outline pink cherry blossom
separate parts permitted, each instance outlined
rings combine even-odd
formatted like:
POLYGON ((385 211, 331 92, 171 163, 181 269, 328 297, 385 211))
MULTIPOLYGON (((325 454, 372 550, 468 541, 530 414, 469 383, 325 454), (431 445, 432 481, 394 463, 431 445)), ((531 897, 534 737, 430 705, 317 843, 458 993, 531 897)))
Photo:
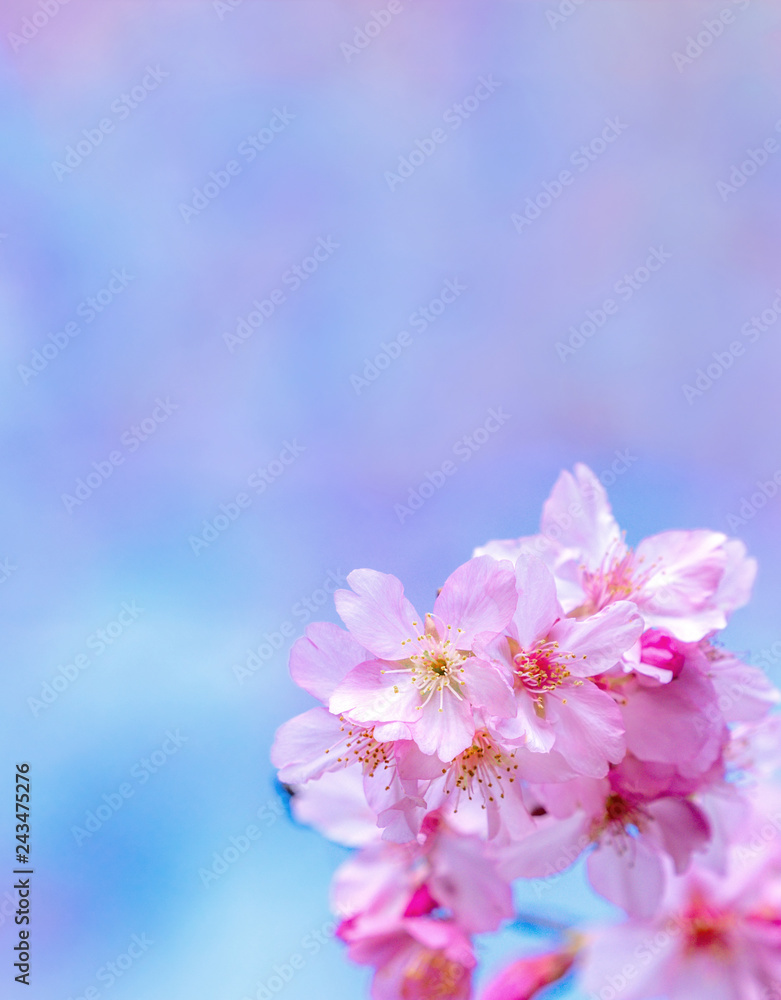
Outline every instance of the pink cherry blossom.
POLYGON ((579 774, 595 777, 606 776, 610 762, 618 763, 625 754, 624 728, 621 713, 611 695, 590 680, 615 666, 642 633, 643 622, 632 603, 620 601, 581 621, 566 618, 557 597, 554 577, 540 559, 523 555, 517 560, 516 571, 519 599, 514 617, 506 633, 490 642, 487 651, 502 664, 513 682, 518 706, 517 717, 497 724, 499 731, 511 737, 524 738, 525 746, 534 753, 553 753, 564 762, 560 769, 561 780, 579 774))
POLYGON ((663 897, 668 863, 680 874, 688 869, 694 852, 706 848, 711 832, 706 812, 689 797, 664 786, 659 774, 653 776, 651 789, 643 786, 648 780, 641 762, 625 761, 604 780, 584 779, 536 788, 541 816, 536 821, 536 830, 516 843, 499 848, 500 873, 506 877, 550 878, 569 867, 585 849, 591 848, 587 861, 588 876, 596 891, 632 915, 652 916, 663 897))
MULTIPOLYGON (((421 819, 423 802, 418 798, 416 781, 402 778, 398 771, 398 761, 415 748, 409 737, 409 728, 403 724, 361 726, 334 715, 321 706, 290 719, 279 728, 271 753, 272 760, 279 770, 279 780, 292 785, 299 785, 354 764, 362 767, 366 800, 384 825, 400 825, 397 836, 414 836, 421 819)), ((315 623, 308 627, 306 635, 295 643, 291 651, 290 668, 293 679, 320 700, 328 700, 341 681, 356 665, 365 661, 370 654, 343 630, 329 623, 315 623)))
POLYGON ((348 956, 354 963, 373 966, 375 970, 371 991, 372 1000, 469 1000, 471 993, 472 970, 477 963, 470 940, 454 921, 433 919, 423 915, 404 918, 394 929, 381 934, 364 937, 355 919, 349 919, 340 924, 337 935, 348 944, 348 956))
POLYGON ((632 600, 638 607, 648 628, 659 628, 686 642, 698 641, 726 624, 729 614, 748 600, 756 569, 755 561, 747 557, 743 544, 718 532, 705 530, 669 531, 644 539, 634 550, 628 547, 614 518, 603 485, 589 468, 579 463, 574 474, 563 471, 544 506, 539 536, 490 542, 474 551, 503 559, 516 559, 522 551, 540 554, 555 574, 560 598, 567 614, 576 617, 591 614, 618 600, 632 600))
POLYGON ((425 755, 436 755, 445 763, 471 746, 477 728, 474 711, 481 708, 491 715, 511 715, 516 711, 512 689, 499 669, 474 654, 477 640, 501 632, 509 622, 516 605, 515 579, 511 565, 485 557, 471 560, 451 574, 437 597, 433 611, 423 621, 404 595, 402 584, 395 577, 369 570, 356 570, 347 577, 353 590, 336 592, 336 608, 353 637, 376 658, 353 667, 330 696, 329 711, 362 725, 408 725, 411 737, 425 755))
MULTIPOLYGON (((278 780, 293 786, 310 782, 331 771, 338 771, 357 763, 363 771, 365 793, 368 804, 378 817, 378 822, 392 839, 406 840, 415 836, 425 811, 425 804, 419 794, 419 782, 414 778, 404 777, 399 766, 408 754, 418 755, 416 748, 410 739, 393 738, 386 740, 377 738, 380 727, 363 726, 335 716, 323 708, 314 708, 284 723, 277 732, 271 755, 273 763, 278 767, 278 780)), ((405 729, 393 728, 392 737, 402 736, 405 729)))
POLYGON ((720 1000, 781 1000, 781 716, 772 713, 781 696, 765 674, 722 646, 718 632, 748 599, 757 567, 740 541, 709 530, 666 531, 628 548, 597 477, 582 464, 558 479, 544 508, 538 536, 490 543, 446 579, 430 613, 421 618, 393 575, 357 569, 334 600, 346 629, 327 623, 312 624, 291 651, 290 674, 319 704, 279 727, 271 754, 297 817, 336 841, 359 849, 335 874, 331 899, 351 961, 374 967, 373 1000, 471 1000, 475 956, 471 935, 494 932, 513 916, 511 881, 517 878, 553 880, 582 857, 592 888, 629 915, 623 926, 570 933, 557 952, 518 959, 490 982, 480 1000, 529 1000, 574 969, 597 1000, 685 1000, 702 994, 720 1000))
POLYGON ((594 931, 581 957, 582 989, 595 996, 620 994, 626 1000, 650 1000, 662 996, 671 1000, 691 1000, 694 996, 718 1000, 770 1000, 781 993, 781 853, 777 828, 775 838, 757 846, 737 843, 733 846, 730 868, 724 877, 696 866, 685 876, 670 882, 661 910, 650 920, 631 920, 623 925, 594 931))
POLYGON ((433 813, 426 817, 419 839, 402 845, 379 840, 368 844, 337 871, 332 886, 332 905, 335 911, 347 917, 360 917, 362 929, 375 928, 411 915, 411 905, 419 916, 436 908, 447 911, 467 933, 481 933, 496 930, 502 921, 513 917, 512 896, 508 882, 498 874, 496 862, 489 854, 486 843, 476 836, 465 835, 452 828, 439 814, 433 813))
POLYGON ((350 959, 376 968, 371 995, 378 1000, 396 1000, 400 997, 416 1000, 456 997, 465 1000, 471 995, 471 969, 476 964, 468 934, 493 930, 513 914, 510 886, 499 877, 482 841, 456 833, 436 815, 429 816, 418 842, 402 845, 379 842, 369 845, 338 869, 332 887, 332 907, 344 917, 337 934, 349 947, 350 959))

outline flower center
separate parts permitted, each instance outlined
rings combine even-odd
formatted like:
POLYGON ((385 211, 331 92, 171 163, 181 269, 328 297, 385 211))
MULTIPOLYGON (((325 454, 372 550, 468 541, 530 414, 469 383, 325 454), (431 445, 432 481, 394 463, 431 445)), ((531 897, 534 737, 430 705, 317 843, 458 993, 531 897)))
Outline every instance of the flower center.
POLYGON ((614 844, 618 847, 622 842, 628 847, 627 826, 633 826, 642 831, 646 824, 647 814, 641 809, 617 793, 611 793, 606 798, 602 817, 595 819, 590 830, 591 839, 595 841, 601 838, 604 833, 609 832, 614 839, 614 844))
MULTIPOLYGON (((432 623, 427 619, 425 632, 413 638, 405 640, 404 644, 418 643, 418 650, 408 656, 401 667, 389 670, 385 669, 381 673, 391 674, 395 673, 411 675, 411 682, 420 692, 424 700, 418 708, 420 711, 434 696, 439 695, 439 707, 441 711, 446 690, 459 700, 463 699, 462 683, 463 665, 467 658, 474 655, 471 651, 458 650, 451 638, 442 638, 432 623)), ((453 630, 452 626, 446 625, 446 633, 461 632, 461 628, 453 630)))
MULTIPOLYGON (((504 797, 503 781, 514 782, 518 765, 515 761, 514 754, 503 753, 484 730, 476 733, 472 745, 456 757, 447 768, 442 768, 442 773, 446 774, 445 791, 447 795, 455 794, 457 799, 462 793, 470 800, 479 796, 483 800, 482 808, 504 797)), ((453 811, 457 813, 457 804, 453 811)))
POLYGON ((570 681, 571 674, 567 666, 567 662, 577 657, 575 653, 560 651, 558 642, 547 640, 540 640, 532 651, 520 650, 513 656, 515 689, 524 689, 532 696, 537 714, 544 715, 544 695, 554 691, 566 684, 570 686, 581 686, 583 682, 579 680, 570 681))
POLYGON ((513 658, 516 670, 516 678, 520 680, 524 687, 533 692, 543 693, 555 690, 564 684, 571 675, 565 662, 575 658, 575 654, 567 652, 559 652, 559 646, 557 642, 541 640, 532 651, 520 650, 513 658))
POLYGON ((633 550, 625 548, 622 541, 619 551, 608 552, 599 568, 592 571, 581 565, 581 582, 587 598, 581 606, 570 612, 569 617, 580 619, 585 618, 616 601, 628 599, 645 585, 655 569, 656 565, 641 571, 640 565, 643 560, 637 557, 633 550))
POLYGON ((702 898, 695 898, 690 908, 683 916, 683 928, 686 948, 688 952, 706 951, 720 958, 727 958, 731 955, 730 933, 735 921, 732 914, 711 907, 702 898))
POLYGON ((401 997, 405 1000, 418 1000, 423 997, 435 999, 454 997, 459 986, 465 986, 464 980, 469 978, 469 971, 462 965, 449 959, 443 952, 425 949, 418 954, 405 971, 401 988, 401 997))

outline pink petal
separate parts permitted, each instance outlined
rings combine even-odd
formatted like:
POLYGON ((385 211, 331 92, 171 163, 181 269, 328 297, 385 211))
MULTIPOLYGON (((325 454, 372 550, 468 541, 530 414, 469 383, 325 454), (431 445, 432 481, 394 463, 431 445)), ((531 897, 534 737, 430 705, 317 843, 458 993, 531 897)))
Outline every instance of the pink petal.
MULTIPOLYGON (((590 935, 586 946, 581 953, 578 968, 579 984, 585 996, 598 998, 613 989, 611 982, 621 986, 620 1000, 645 1000, 668 995, 668 969, 675 960, 680 944, 680 937, 667 925, 633 921, 606 927, 590 935), (626 985, 622 985, 628 979, 623 972, 630 965, 634 973, 626 985), (664 928, 664 932, 654 940, 656 933, 664 928)), ((711 1000, 710 995, 696 990, 687 995, 687 1000, 711 1000)))
POLYGON ((515 759, 519 767, 519 774, 526 780, 532 783, 542 783, 567 781, 578 777, 578 773, 553 746, 552 750, 545 752, 534 751, 527 746, 520 746, 515 751, 515 759))
MULTIPOLYGON (((369 910, 393 907, 399 894, 413 888, 414 882, 410 863, 413 857, 407 848, 383 843, 376 840, 341 864, 334 874, 331 884, 330 897, 333 910, 345 917, 360 915, 369 910)), ((399 904, 403 905, 404 901, 399 899, 399 904)))
POLYGON ((716 655, 710 661, 705 657, 701 667, 713 683, 718 699, 718 704, 727 722, 747 722, 761 720, 767 715, 771 707, 779 703, 779 691, 770 681, 762 669, 745 664, 731 654, 716 650, 716 655))
POLYGON ((753 974, 744 978, 738 969, 723 961, 714 961, 711 956, 695 954, 688 963, 678 962, 674 976, 669 976, 670 983, 666 991, 668 1000, 692 1000, 703 996, 709 1000, 775 1000, 776 989, 774 984, 770 989, 760 986, 753 974))
POLYGON ((339 590, 334 594, 336 608, 344 623, 356 639, 376 656, 383 659, 398 660, 407 657, 407 642, 421 633, 420 620, 412 604, 405 598, 402 583, 394 576, 367 569, 360 569, 350 573, 346 579, 354 591, 339 590))
POLYGON ((317 779, 296 787, 291 802, 292 813, 300 823, 311 826, 330 840, 349 847, 360 847, 375 841, 379 834, 376 816, 366 802, 362 767, 358 764, 337 771, 327 772, 317 779))
POLYGON ((384 841, 402 844, 409 844, 416 840, 425 814, 425 806, 420 807, 416 801, 408 798, 404 798, 395 803, 392 807, 384 810, 378 814, 377 822, 382 831, 382 837, 384 841))
POLYGON ((727 554, 723 548, 727 538, 723 534, 706 530, 667 531, 643 540, 637 548, 637 558, 643 561, 645 570, 651 574, 636 597, 648 627, 660 627, 686 642, 698 641, 710 632, 726 626, 726 614, 716 603, 716 598, 727 564, 727 554))
POLYGON ((414 723, 419 717, 420 694, 411 682, 411 675, 408 671, 390 672, 396 669, 394 664, 371 660, 358 665, 342 681, 331 696, 328 709, 335 715, 347 714, 353 721, 366 724, 399 722, 414 723))
POLYGON ((540 797, 542 803, 550 814, 558 818, 567 818, 578 810, 583 810, 591 819, 600 818, 604 815, 606 797, 611 793, 611 780, 586 778, 581 776, 574 780, 546 784, 535 790, 540 797))
POLYGON ((717 758, 721 749, 724 723, 713 685, 688 663, 677 678, 664 685, 638 687, 628 691, 621 705, 626 731, 627 749, 641 760, 675 765, 683 775, 703 774, 717 758))
POLYGON ((473 968, 476 962, 469 939, 458 925, 452 921, 421 918, 413 918, 405 921, 405 927, 414 938, 429 949, 443 951, 451 960, 459 963, 466 968, 473 968))
POLYGON ((524 539, 508 539, 504 540, 491 540, 484 545, 476 548, 473 553, 473 557, 479 557, 484 555, 488 555, 497 560, 508 560, 514 563, 523 548, 524 539))
MULTIPOLYGON (((373 774, 366 773, 364 780, 364 790, 368 804, 376 815, 382 816, 390 810, 399 809, 406 813, 419 811, 416 821, 417 825, 422 821, 425 803, 417 794, 417 782, 400 778, 397 768, 380 765, 373 774)), ((417 830, 410 832, 408 822, 404 841, 414 840, 417 830)), ((380 825, 387 825, 387 817, 380 825)))
POLYGON ((490 716, 509 718, 516 716, 517 706, 512 687, 498 669, 487 662, 474 657, 468 657, 461 669, 460 683, 470 704, 485 709, 490 716))
POLYGON ((576 550, 580 557, 580 562, 585 562, 589 568, 596 568, 601 562, 606 552, 621 544, 621 532, 615 520, 604 488, 592 471, 583 464, 577 464, 573 475, 567 471, 562 472, 543 508, 541 530, 543 534, 556 540, 560 546, 576 550))
POLYGON ((351 669, 367 658, 366 650, 355 641, 350 634, 332 623, 318 622, 310 625, 306 630, 306 637, 299 638, 292 647, 290 657, 290 671, 294 681, 305 690, 323 702, 327 702, 336 687, 351 669))
POLYGON ((498 853, 499 873, 507 879, 524 878, 553 878, 569 868, 589 845, 590 841, 587 833, 591 820, 584 812, 578 811, 567 819, 543 820, 535 830, 516 842, 501 848, 498 853))
POLYGON ((520 645, 525 648, 531 648, 537 640, 546 636, 556 620, 563 617, 564 613, 557 597, 556 582, 551 572, 542 560, 534 556, 521 555, 516 564, 516 584, 518 592, 518 605, 513 619, 517 628, 520 645))
POLYGON ((435 846, 430 856, 433 871, 429 880, 432 891, 439 904, 451 910, 459 925, 469 933, 482 933, 496 930, 502 921, 514 917, 512 894, 509 883, 498 875, 494 861, 488 858, 485 843, 475 837, 466 837, 445 828, 436 838, 435 846))
POLYGON ((530 957, 513 963, 490 982, 481 995, 481 1000, 531 1000, 543 988, 562 978, 572 967, 575 955, 571 952, 559 952, 530 957))
POLYGON ((753 558, 747 556, 745 544, 736 539, 729 539, 723 546, 726 556, 726 564, 724 574, 720 583, 716 597, 716 604, 729 615, 733 611, 747 604, 750 598, 757 571, 757 561, 753 558))
POLYGON ((506 738, 510 740, 522 741, 526 749, 535 753, 546 754, 551 750, 555 741, 555 733, 548 719, 540 717, 537 713, 534 702, 531 696, 525 689, 521 689, 515 694, 517 710, 515 718, 495 720, 496 729, 506 738))
POLYGON ((475 725, 469 703, 465 699, 459 700, 450 691, 443 691, 441 700, 436 693, 418 714, 420 718, 412 730, 412 737, 422 752, 428 755, 436 755, 444 762, 449 762, 472 744, 475 731, 475 725))
POLYGON ((442 773, 443 767, 442 762, 436 754, 424 754, 413 741, 409 740, 399 744, 396 749, 398 758, 399 772, 405 778, 429 780, 439 777, 442 773))
POLYGON ((470 649, 476 635, 483 632, 501 632, 512 618, 517 599, 514 574, 511 565, 506 561, 498 562, 489 556, 482 556, 471 560, 461 566, 449 576, 435 602, 433 611, 445 624, 462 630, 453 643, 460 649, 470 649))
POLYGON ((610 670, 640 637, 644 628, 643 620, 634 604, 626 601, 620 601, 607 606, 601 611, 583 620, 562 619, 551 629, 550 638, 558 642, 561 650, 575 654, 575 659, 568 661, 568 669, 574 677, 591 677, 610 670))
POLYGON ((612 840, 604 841, 589 857, 587 863, 589 877, 594 889, 611 902, 625 910, 629 916, 648 920, 658 911, 665 887, 665 872, 660 856, 644 842, 642 837, 632 837, 627 835, 618 841, 612 840))
POLYGON ((271 753, 272 762, 279 770, 279 779, 284 782, 296 784, 318 777, 325 771, 337 765, 336 760, 339 754, 325 752, 344 739, 343 723, 324 708, 316 707, 285 722, 277 731, 271 753))
POLYGON ((575 770, 588 777, 601 778, 607 774, 609 763, 619 763, 625 754, 624 725, 621 712, 611 696, 588 680, 584 680, 581 686, 568 685, 557 690, 546 697, 546 714, 556 734, 554 747, 575 770))
POLYGON ((689 867, 693 853, 706 847, 710 840, 711 830, 707 817, 694 803, 678 798, 666 797, 649 804, 646 808, 657 823, 659 846, 673 859, 677 875, 683 874, 689 867))

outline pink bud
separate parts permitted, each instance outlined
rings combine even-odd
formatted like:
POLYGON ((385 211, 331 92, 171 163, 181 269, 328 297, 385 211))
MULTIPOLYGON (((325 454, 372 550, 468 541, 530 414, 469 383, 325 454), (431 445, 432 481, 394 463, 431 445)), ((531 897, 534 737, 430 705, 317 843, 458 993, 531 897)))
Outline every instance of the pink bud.
POLYGON ((414 893, 410 900, 404 913, 404 917, 416 917, 426 915, 439 905, 436 900, 432 897, 427 884, 423 883, 414 893))
POLYGON ((538 991, 563 977, 573 965, 575 954, 570 951, 558 953, 551 953, 535 956, 515 962, 498 975, 488 986, 482 995, 481 1000, 530 1000, 538 991))
POLYGON ((680 651, 675 639, 669 635, 657 629, 649 629, 641 636, 641 661, 657 668, 670 671, 673 679, 679 676, 684 665, 684 656, 680 651))

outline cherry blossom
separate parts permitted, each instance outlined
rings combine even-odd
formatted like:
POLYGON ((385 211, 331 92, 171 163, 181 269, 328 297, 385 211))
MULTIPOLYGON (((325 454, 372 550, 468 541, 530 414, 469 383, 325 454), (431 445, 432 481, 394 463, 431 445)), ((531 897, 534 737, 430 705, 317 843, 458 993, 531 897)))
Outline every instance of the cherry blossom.
POLYGON ((706 529, 661 532, 629 548, 600 483, 586 466, 561 474, 544 506, 539 535, 487 544, 446 579, 429 614, 420 617, 395 576, 367 569, 353 571, 334 601, 345 628, 326 622, 312 624, 291 649, 290 675, 317 703, 279 727, 271 754, 297 820, 356 851, 334 875, 331 901, 350 960, 373 968, 373 1000, 473 1000, 474 935, 496 932, 513 917, 512 881, 555 878, 582 859, 592 889, 626 913, 625 923, 602 928, 562 928, 554 948, 541 955, 520 956, 489 982, 480 1000, 528 1000, 569 973, 597 1000, 687 1000, 698 995, 721 1000, 771 1000, 781 993, 781 716, 776 710, 781 696, 766 674, 723 645, 720 632, 749 597, 757 566, 740 541, 706 529))
POLYGON ((768 1000, 781 992, 781 854, 777 826, 775 838, 751 847, 751 841, 733 845, 731 863, 724 877, 700 867, 669 883, 662 908, 650 920, 631 919, 625 924, 595 931, 580 960, 582 984, 586 992, 599 997, 611 990, 628 1000, 650 1000, 662 996, 670 1000, 691 1000, 692 996, 720 1000, 768 1000))
POLYGON ((517 601, 512 565, 483 556, 461 566, 445 582, 431 612, 423 620, 403 594, 403 586, 396 577, 370 570, 356 570, 347 577, 353 591, 336 591, 336 607, 351 635, 376 657, 353 668, 330 695, 329 710, 362 725, 405 725, 421 751, 447 762, 470 746, 477 729, 473 709, 485 709, 490 715, 510 715, 516 710, 511 687, 498 669, 475 654, 477 640, 501 632, 511 619, 517 601))
POLYGON ((730 613, 748 601, 756 570, 756 562, 746 556, 745 546, 721 533, 707 530, 669 531, 644 539, 635 549, 629 548, 614 518, 603 485, 586 465, 578 464, 573 474, 563 471, 544 505, 539 535, 512 540, 492 541, 474 551, 479 555, 488 554, 500 559, 516 559, 524 551, 541 556, 555 573, 561 602, 568 614, 577 617, 587 616, 618 600, 631 600, 638 606, 647 627, 661 629, 685 642, 699 641, 712 632, 725 627, 730 613))

